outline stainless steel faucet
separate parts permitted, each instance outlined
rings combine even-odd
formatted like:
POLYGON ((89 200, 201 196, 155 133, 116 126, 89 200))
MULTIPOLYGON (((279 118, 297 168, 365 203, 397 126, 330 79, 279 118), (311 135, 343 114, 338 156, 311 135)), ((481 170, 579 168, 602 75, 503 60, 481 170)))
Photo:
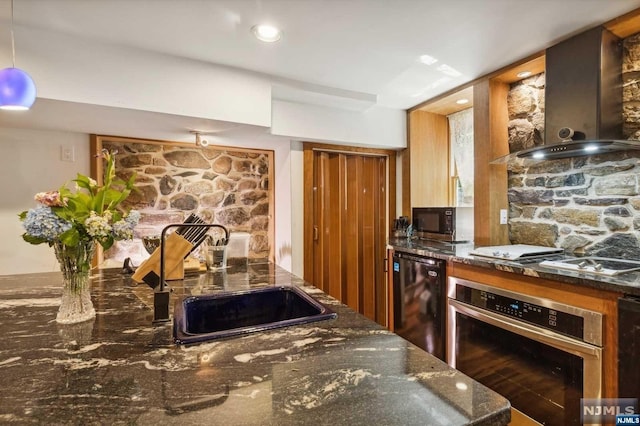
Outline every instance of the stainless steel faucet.
MULTIPOLYGON (((154 287, 154 315, 153 324, 162 323, 170 321, 169 310, 170 289, 165 282, 165 237, 168 230, 175 227, 213 228, 216 227, 222 229, 225 234, 225 240, 229 241, 229 231, 223 225, 202 223, 178 223, 174 224, 170 224, 162 229, 160 241, 160 274, 159 285, 154 287)), ((192 250, 196 248, 203 240, 200 240, 193 246, 192 250)))

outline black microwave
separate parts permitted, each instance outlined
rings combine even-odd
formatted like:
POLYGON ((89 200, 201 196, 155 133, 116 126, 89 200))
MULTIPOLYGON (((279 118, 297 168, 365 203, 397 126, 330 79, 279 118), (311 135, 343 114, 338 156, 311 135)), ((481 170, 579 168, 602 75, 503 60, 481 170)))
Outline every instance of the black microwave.
POLYGON ((450 242, 468 242, 473 241, 474 235, 474 218, 473 207, 414 207, 412 210, 412 223, 413 231, 419 238, 450 242))

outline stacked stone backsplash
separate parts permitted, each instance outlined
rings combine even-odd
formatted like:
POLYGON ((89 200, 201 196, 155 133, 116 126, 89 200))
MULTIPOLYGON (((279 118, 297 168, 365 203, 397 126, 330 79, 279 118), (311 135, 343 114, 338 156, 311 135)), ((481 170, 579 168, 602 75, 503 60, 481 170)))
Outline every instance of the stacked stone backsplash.
MULTIPOLYGON (((123 179, 128 179, 135 171, 137 192, 133 192, 125 202, 125 207, 138 209, 142 213, 141 221, 136 230, 136 237, 140 237, 151 228, 160 229, 166 224, 182 222, 190 213, 195 213, 210 223, 222 224, 230 230, 250 233, 249 258, 268 258, 271 246, 269 235, 270 203, 273 198, 270 194, 269 169, 270 160, 268 151, 246 150, 211 146, 204 148, 167 144, 137 143, 103 140, 103 148, 119 151, 116 157, 116 174, 123 179)), ((126 257, 136 258, 141 245, 137 238, 132 242, 121 242, 105 253, 105 259, 122 259, 126 257)), ((142 258, 147 256, 143 251, 142 258)))
MULTIPOLYGON (((528 160, 512 160, 508 168, 509 233, 512 244, 530 244, 561 247, 571 253, 623 258, 640 260, 640 150, 538 162, 528 160)), ((512 85, 508 98, 510 153, 542 144, 544 132, 544 74, 539 74, 512 85)), ((640 80, 640 33, 624 40, 623 75, 623 137, 638 139, 640 127, 640 86, 636 80, 640 80)))

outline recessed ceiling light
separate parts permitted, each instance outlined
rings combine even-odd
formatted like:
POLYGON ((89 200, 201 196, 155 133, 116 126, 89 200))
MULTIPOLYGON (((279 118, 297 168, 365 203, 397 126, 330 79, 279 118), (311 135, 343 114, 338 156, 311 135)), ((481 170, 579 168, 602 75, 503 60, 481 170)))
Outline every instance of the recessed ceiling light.
POLYGON ((468 99, 464 98, 460 99, 459 99, 455 102, 460 105, 466 104, 470 101, 468 99))
POLYGON ((532 72, 530 71, 523 71, 518 73, 515 75, 519 78, 523 78, 528 77, 532 75, 532 72))
POLYGON ((274 26, 268 25, 256 25, 251 28, 252 33, 260 40, 266 42, 275 42, 281 39, 282 35, 282 31, 274 26))

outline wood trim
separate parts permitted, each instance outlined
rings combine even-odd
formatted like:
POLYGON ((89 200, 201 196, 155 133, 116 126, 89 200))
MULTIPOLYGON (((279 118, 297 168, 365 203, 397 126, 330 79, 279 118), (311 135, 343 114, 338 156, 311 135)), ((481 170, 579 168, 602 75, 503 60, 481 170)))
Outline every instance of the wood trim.
POLYGON ((397 153, 393 150, 388 156, 387 162, 388 172, 388 180, 386 183, 386 189, 388 197, 388 223, 386 224, 388 232, 386 233, 388 234, 392 228, 393 220, 396 216, 397 210, 397 184, 396 186, 397 178, 397 153))
MULTIPOLYGON (((121 143, 138 143, 154 145, 159 145, 181 147, 199 149, 204 149, 197 146, 193 143, 187 142, 172 141, 149 139, 134 138, 117 136, 101 135, 90 135, 96 137, 102 147, 102 141, 107 141, 121 143)), ((251 153, 264 153, 269 152, 273 153, 275 151, 267 149, 250 148, 222 145, 208 145, 208 148, 217 148, 217 149, 251 153)))
POLYGON ((304 149, 307 149, 330 152, 345 153, 356 153, 360 155, 395 156, 396 152, 395 150, 376 148, 368 148, 358 147, 339 145, 325 144, 313 142, 303 142, 304 149))
POLYGON ((520 275, 462 264, 455 262, 449 262, 447 268, 447 275, 462 278, 529 295, 549 299, 602 313, 604 317, 603 332, 604 337, 603 346, 603 398, 610 398, 618 397, 617 392, 618 373, 617 369, 618 343, 617 299, 623 294, 606 291, 528 276, 520 275))
POLYGON ((412 190, 411 177, 411 158, 412 154, 411 145, 411 134, 409 130, 411 125, 411 114, 406 114, 406 125, 407 133, 406 131, 407 142, 406 140, 407 148, 402 153, 402 178, 401 176, 402 184, 402 215, 409 217, 411 217, 411 199, 410 195, 412 190))
MULTIPOLYGON (((102 151, 102 140, 94 134, 89 134, 90 172, 90 177, 94 179, 99 185, 103 184, 104 177, 103 164, 99 156, 102 151)), ((97 268, 104 260, 104 251, 101 245, 97 244, 96 252, 92 261, 92 267, 97 268)))
MULTIPOLYGON (((276 203, 275 196, 276 180, 275 171, 276 167, 275 160, 275 154, 273 150, 265 150, 260 152, 262 152, 266 154, 269 167, 268 175, 269 185, 268 192, 267 190, 269 205, 269 215, 268 213, 269 221, 267 231, 268 239, 270 243, 269 260, 275 264, 276 242, 275 224, 276 220, 276 203)), ((254 151, 260 151, 259 149, 254 151)))
POLYGON ((102 139, 94 134, 90 134, 90 175, 98 184, 103 185, 103 165, 99 158, 99 154, 102 150, 102 139))
MULTIPOLYGON (((385 270, 386 246, 391 224, 392 217, 390 211, 386 214, 382 212, 378 211, 375 216, 374 227, 377 231, 374 243, 374 250, 375 256, 381 255, 379 262, 375 262, 375 303, 376 307, 375 316, 376 322, 384 326, 387 324, 387 307, 386 288, 387 284, 385 270), (386 223, 385 218, 388 220, 386 223)), ((389 159, 385 161, 381 158, 377 158, 374 167, 378 170, 376 174, 376 185, 382 189, 376 193, 377 203, 384 206, 385 202, 385 198, 389 198, 390 205, 395 206, 395 201, 391 201, 389 189, 389 179, 390 169, 388 165, 389 159), (381 177, 385 177, 384 182, 381 177)))
POLYGON ((449 115, 473 107, 473 86, 469 86, 436 101, 431 102, 419 110, 441 115, 449 115), (461 99, 467 99, 469 103, 461 104, 456 102, 461 99))
POLYGON ((394 319, 394 303, 393 280, 393 261, 394 249, 390 247, 387 251, 387 317, 387 329, 393 332, 395 328, 394 319))
POLYGON ((640 7, 610 21, 606 22, 603 26, 620 38, 625 38, 634 34, 640 31, 640 7))
POLYGON ((304 211, 303 218, 303 269, 303 276, 304 280, 310 283, 314 283, 314 262, 313 255, 314 233, 313 227, 314 221, 312 213, 314 210, 313 204, 316 191, 313 185, 314 179, 314 162, 313 151, 311 147, 305 145, 303 148, 303 207, 304 211))
POLYGON ((508 125, 507 96, 509 88, 507 84, 494 81, 486 81, 477 85, 474 91, 474 179, 475 183, 474 204, 474 219, 475 223, 474 242, 480 246, 509 244, 508 225, 499 225, 499 217, 500 209, 508 209, 507 189, 507 168, 505 164, 500 165, 490 164, 492 160, 508 153, 508 125))
POLYGON ((528 71, 535 75, 546 71, 546 57, 543 55, 511 67, 503 73, 495 76, 492 79, 499 82, 510 84, 525 79, 525 78, 516 76, 518 73, 524 71, 528 71))

